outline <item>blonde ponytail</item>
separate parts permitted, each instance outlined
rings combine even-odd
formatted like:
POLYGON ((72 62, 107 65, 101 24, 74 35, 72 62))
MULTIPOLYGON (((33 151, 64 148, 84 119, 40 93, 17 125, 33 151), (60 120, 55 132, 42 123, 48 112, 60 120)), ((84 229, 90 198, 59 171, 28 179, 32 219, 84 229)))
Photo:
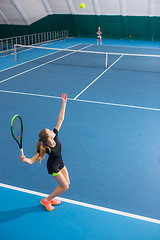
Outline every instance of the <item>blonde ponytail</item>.
POLYGON ((49 147, 48 145, 47 147, 47 140, 48 136, 46 132, 46 129, 43 129, 39 134, 39 139, 36 145, 36 153, 40 153, 39 154, 38 160, 40 164, 43 158, 44 158, 46 153, 46 149, 47 149, 49 153, 51 151, 49 147))

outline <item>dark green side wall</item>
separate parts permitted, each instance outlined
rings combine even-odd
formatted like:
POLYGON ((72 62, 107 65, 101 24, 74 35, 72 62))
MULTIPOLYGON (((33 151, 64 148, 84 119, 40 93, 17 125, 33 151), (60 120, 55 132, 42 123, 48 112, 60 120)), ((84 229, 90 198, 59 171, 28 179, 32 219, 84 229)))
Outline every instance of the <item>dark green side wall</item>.
POLYGON ((103 33, 103 38, 109 38, 126 39, 130 38, 140 40, 145 40, 160 41, 160 17, 153 17, 131 16, 111 16, 81 15, 57 14, 53 14, 55 15, 50 15, 34 23, 29 26, 21 25, 22 26, 16 25, 0 25, 0 38, 10 37, 14 36, 30 34, 34 33, 52 31, 56 30, 69 29, 69 36, 90 37, 95 37, 95 33, 98 26, 100 26, 103 33))

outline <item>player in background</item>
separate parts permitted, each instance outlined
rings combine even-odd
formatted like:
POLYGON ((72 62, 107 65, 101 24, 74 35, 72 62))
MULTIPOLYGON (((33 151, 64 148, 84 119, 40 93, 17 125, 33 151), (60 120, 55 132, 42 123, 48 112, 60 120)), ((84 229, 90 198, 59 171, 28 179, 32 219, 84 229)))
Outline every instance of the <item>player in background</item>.
POLYGON ((102 44, 102 35, 101 37, 102 33, 100 27, 98 27, 98 29, 96 33, 97 35, 97 44, 100 44, 98 43, 102 44))

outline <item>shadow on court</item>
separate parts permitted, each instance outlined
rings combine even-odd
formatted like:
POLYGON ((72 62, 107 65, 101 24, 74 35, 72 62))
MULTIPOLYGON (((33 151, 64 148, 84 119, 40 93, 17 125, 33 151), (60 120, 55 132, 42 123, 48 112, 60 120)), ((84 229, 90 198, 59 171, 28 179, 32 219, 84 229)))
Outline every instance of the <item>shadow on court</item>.
POLYGON ((0 223, 9 222, 22 217, 23 216, 27 214, 40 213, 47 213, 47 212, 43 206, 39 204, 40 205, 36 205, 32 207, 30 207, 18 208, 13 210, 7 211, 0 211, 0 223))

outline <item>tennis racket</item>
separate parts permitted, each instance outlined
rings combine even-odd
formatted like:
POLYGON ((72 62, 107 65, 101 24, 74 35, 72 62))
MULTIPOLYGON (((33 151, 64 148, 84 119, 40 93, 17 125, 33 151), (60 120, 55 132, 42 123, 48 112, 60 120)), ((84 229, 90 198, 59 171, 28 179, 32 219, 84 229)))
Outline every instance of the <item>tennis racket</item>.
POLYGON ((20 149, 21 155, 24 156, 22 145, 22 141, 23 129, 23 124, 21 116, 19 114, 15 114, 17 115, 14 115, 11 121, 11 133, 16 142, 17 142, 20 149))

